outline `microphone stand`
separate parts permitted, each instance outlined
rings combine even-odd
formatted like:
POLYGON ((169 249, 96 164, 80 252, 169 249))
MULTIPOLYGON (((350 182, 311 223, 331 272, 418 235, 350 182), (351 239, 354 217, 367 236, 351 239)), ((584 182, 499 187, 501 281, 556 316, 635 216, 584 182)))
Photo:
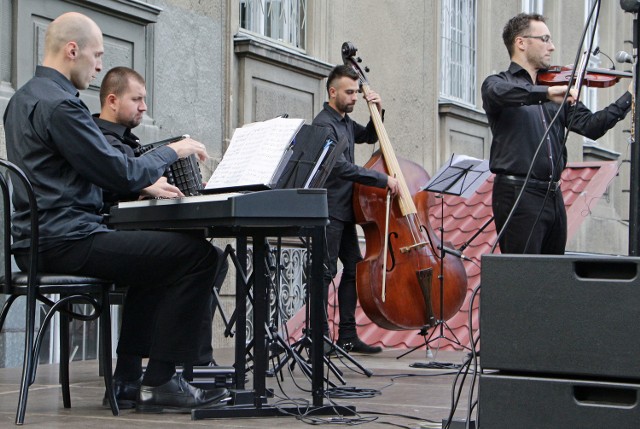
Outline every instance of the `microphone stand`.
POLYGON ((629 247, 628 251, 630 256, 638 256, 640 252, 639 224, 640 220, 640 182, 640 148, 638 148, 638 142, 640 142, 640 117, 638 117, 636 109, 638 97, 640 97, 640 84, 639 80, 640 70, 640 64, 637 59, 638 53, 638 41, 639 37, 638 12, 637 7, 634 11, 633 30, 633 56, 635 60, 634 65, 634 96, 632 108, 633 115, 632 138, 630 161, 630 193, 629 216, 629 247))
POLYGON ((494 220, 494 216, 491 216, 487 222, 471 237, 464 243, 461 246, 458 250, 458 251, 462 257, 463 253, 466 248, 491 224, 494 220))
POLYGON ((464 251, 477 236, 484 231, 489 224, 495 219, 492 215, 491 217, 471 238, 461 245, 459 249, 452 249, 447 247, 443 245, 437 245, 438 250, 442 250, 444 253, 449 254, 468 261, 473 261, 463 254, 464 251))

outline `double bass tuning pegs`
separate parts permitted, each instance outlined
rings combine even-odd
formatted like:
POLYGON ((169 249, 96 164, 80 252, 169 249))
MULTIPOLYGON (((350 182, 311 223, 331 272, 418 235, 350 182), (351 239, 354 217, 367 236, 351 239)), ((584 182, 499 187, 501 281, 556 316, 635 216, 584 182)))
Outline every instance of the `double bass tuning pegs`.
MULTIPOLYGON (((360 57, 356 57, 356 62, 358 63, 362 63, 362 58, 360 57)), ((364 69, 365 72, 369 73, 370 71, 369 67, 367 66, 365 66, 364 69)))

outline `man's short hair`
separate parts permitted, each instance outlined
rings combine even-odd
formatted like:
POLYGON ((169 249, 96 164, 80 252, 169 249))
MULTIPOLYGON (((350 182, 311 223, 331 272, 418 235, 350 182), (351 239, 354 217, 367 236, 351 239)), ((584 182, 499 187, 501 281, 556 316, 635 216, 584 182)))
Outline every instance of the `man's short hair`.
POLYGON ((356 80, 360 79, 357 73, 351 66, 345 65, 339 65, 334 67, 328 76, 326 86, 327 92, 328 94, 331 86, 335 87, 335 81, 343 77, 347 77, 356 80))
POLYGON ((101 107, 105 105, 107 96, 110 94, 120 96, 128 90, 129 86, 129 80, 131 79, 143 85, 145 84, 145 80, 139 73, 132 69, 127 67, 115 67, 108 71, 102 81, 100 91, 100 101, 101 107))
POLYGON ((533 13, 528 14, 526 13, 520 13, 509 20, 503 30, 503 41, 508 51, 510 57, 512 57, 514 52, 514 44, 516 37, 523 35, 529 29, 530 21, 539 21, 545 23, 546 21, 545 17, 539 14, 533 13))

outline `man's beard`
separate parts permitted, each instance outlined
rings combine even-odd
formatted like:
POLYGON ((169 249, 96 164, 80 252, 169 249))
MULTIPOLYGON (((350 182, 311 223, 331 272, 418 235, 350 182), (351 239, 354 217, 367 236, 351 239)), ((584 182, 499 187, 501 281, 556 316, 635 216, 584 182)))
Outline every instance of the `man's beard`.
POLYGON ((132 119, 120 122, 122 124, 127 127, 127 128, 132 129, 136 127, 141 124, 142 118, 140 117, 141 118, 134 117, 132 119))
POLYGON ((342 106, 341 105, 341 110, 345 113, 351 113, 354 109, 355 104, 347 104, 342 106))

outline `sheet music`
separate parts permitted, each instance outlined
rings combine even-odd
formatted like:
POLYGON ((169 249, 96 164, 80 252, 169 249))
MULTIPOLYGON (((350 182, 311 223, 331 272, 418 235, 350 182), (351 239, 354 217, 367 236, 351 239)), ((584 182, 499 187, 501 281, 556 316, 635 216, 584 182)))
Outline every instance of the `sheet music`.
POLYGON ((304 119, 283 118, 279 117, 267 121, 250 124, 235 130, 231 142, 220 163, 207 183, 205 189, 263 185, 271 188, 277 181, 277 173, 281 172, 281 163, 295 136, 304 123, 304 119))

